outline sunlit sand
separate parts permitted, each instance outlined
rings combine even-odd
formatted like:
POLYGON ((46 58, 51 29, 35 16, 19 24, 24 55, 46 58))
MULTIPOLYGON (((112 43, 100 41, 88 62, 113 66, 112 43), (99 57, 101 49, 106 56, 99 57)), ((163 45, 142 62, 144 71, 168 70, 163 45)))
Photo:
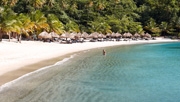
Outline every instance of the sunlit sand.
POLYGON ((177 40, 166 39, 160 38, 155 39, 157 40, 148 40, 128 41, 115 41, 95 42, 87 42, 81 43, 65 44, 61 44, 57 42, 53 43, 55 42, 48 43, 48 42, 30 41, 22 41, 22 43, 18 43, 5 41, 0 42, 0 78, 5 80, 0 80, 0 85, 1 85, 23 75, 27 73, 35 70, 44 66, 46 66, 49 64, 54 64, 55 62, 48 63, 51 59, 53 60, 54 59, 68 54, 77 52, 90 49, 104 47, 120 45, 140 44, 143 43, 153 43, 166 42, 170 42, 179 41, 177 40), (32 67, 26 69, 26 66, 33 65, 37 65, 38 63, 42 65, 38 65, 40 66, 36 68, 32 66, 32 67), (13 73, 13 71, 19 70, 20 72, 22 67, 24 67, 22 71, 18 75, 17 73, 13 73), (39 63, 43 61, 44 61, 48 62, 46 63, 39 63), (12 78, 7 78, 7 77, 11 77, 12 78), (24 73, 22 72, 25 71, 24 73), (10 73, 12 74, 7 74, 10 73))

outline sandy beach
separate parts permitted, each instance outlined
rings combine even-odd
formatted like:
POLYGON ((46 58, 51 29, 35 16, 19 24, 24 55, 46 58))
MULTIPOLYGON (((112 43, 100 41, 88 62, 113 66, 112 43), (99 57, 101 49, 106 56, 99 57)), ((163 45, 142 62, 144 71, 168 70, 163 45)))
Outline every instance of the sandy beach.
POLYGON ((157 38, 157 40, 149 40, 129 41, 123 41, 115 42, 117 41, 99 42, 86 42, 82 43, 66 44, 61 44, 57 42, 55 43, 47 43, 36 41, 22 41, 22 43, 9 42, 5 41, 0 42, 0 86, 17 78, 23 75, 36 70, 43 67, 54 64, 58 61, 62 60, 64 58, 69 56, 73 53, 74 53, 95 48, 106 47, 110 46, 123 45, 138 44, 147 43, 151 43, 170 42, 174 42, 179 40, 174 40, 161 38, 157 38))

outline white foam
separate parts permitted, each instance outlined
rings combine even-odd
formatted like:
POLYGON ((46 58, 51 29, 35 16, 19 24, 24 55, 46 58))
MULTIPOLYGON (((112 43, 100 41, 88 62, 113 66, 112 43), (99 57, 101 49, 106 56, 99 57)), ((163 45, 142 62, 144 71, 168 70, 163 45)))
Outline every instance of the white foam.
POLYGON ((55 63, 54 65, 60 65, 72 58, 77 54, 73 54, 75 55, 71 55, 69 58, 65 58, 61 61, 55 63))
POLYGON ((35 71, 28 73, 16 79, 4 84, 5 85, 0 86, 0 93, 9 88, 12 87, 13 84, 18 82, 19 81, 24 79, 25 81, 25 79, 28 80, 28 77, 34 74, 37 74, 43 71, 53 67, 54 66, 60 65, 69 60, 73 58, 75 58, 73 57, 77 54, 74 54, 72 55, 68 58, 64 58, 64 59, 52 65, 47 66, 39 69, 35 71))

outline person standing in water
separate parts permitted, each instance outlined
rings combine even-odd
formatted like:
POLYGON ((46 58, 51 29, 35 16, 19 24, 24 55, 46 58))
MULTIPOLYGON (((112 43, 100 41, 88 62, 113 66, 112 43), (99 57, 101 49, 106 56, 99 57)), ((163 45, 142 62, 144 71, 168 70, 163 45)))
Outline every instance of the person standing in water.
POLYGON ((106 55, 106 52, 103 48, 103 55, 106 55))

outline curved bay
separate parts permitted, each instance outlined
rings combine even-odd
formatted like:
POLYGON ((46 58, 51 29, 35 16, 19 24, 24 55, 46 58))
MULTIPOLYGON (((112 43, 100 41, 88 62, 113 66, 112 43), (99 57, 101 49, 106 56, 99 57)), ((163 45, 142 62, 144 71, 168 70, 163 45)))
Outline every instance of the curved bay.
MULTIPOLYGON (((179 68, 180 64, 180 51, 171 49, 179 49, 180 43, 162 43, 160 44, 144 44, 140 45, 120 46, 106 48, 107 53, 106 57, 102 55, 102 49, 95 49, 80 54, 61 65, 56 66, 56 68, 52 69, 50 73, 56 72, 52 78, 39 85, 33 90, 32 90, 25 96, 20 98, 17 102, 153 102, 176 102, 180 101, 179 94, 180 96, 180 79, 179 81, 180 75, 179 76, 180 70, 179 68)), ((48 75, 48 72, 45 73, 48 75)))

